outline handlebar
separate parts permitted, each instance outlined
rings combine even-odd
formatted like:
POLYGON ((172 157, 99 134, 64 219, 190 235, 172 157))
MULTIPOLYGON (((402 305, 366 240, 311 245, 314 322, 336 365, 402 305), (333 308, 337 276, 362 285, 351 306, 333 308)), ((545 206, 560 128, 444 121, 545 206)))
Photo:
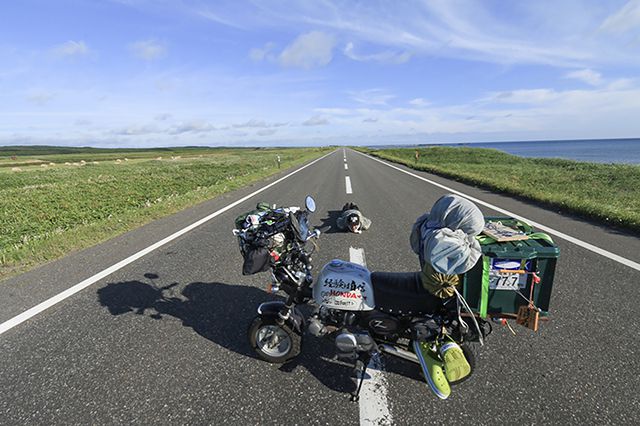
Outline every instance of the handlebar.
MULTIPOLYGON (((314 238, 317 239, 320 237, 321 233, 320 229, 315 229, 315 230, 308 232, 307 238, 304 240, 305 242, 309 241, 314 238)), ((245 233, 251 229, 246 229, 242 230, 238 229, 233 229, 232 232, 234 236, 239 236, 243 234, 247 234, 245 233)))
POLYGON ((312 232, 310 232, 306 240, 307 241, 311 240, 313 238, 319 238, 321 231, 317 229, 316 229, 312 232))

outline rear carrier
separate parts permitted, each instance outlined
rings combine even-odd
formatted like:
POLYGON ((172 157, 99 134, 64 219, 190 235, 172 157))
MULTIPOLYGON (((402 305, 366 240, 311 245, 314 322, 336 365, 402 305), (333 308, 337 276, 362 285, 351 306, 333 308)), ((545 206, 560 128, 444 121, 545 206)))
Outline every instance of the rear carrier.
POLYGON ((535 330, 537 326, 538 316, 547 317, 549 313, 549 308, 556 264, 560 252, 558 248, 547 234, 537 232, 529 225, 511 217, 486 217, 485 229, 479 238, 483 253, 482 257, 471 270, 465 273, 463 279, 463 295, 470 307, 482 317, 517 318, 519 323, 535 330))
POLYGON ((369 311, 374 309, 375 305, 373 290, 369 270, 355 263, 334 259, 323 267, 313 288, 313 297, 316 303, 327 308, 349 311, 369 311))

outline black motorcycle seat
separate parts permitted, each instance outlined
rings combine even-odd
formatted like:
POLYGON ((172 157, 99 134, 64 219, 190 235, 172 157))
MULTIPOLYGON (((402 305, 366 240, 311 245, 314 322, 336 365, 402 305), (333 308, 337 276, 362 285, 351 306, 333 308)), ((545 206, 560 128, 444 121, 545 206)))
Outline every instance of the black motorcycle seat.
POLYGON ((402 314, 420 314, 436 312, 442 305, 442 299, 433 295, 422 286, 420 272, 399 273, 389 272, 375 272, 371 274, 371 282, 373 287, 376 306, 377 309, 384 312, 397 315, 402 314))

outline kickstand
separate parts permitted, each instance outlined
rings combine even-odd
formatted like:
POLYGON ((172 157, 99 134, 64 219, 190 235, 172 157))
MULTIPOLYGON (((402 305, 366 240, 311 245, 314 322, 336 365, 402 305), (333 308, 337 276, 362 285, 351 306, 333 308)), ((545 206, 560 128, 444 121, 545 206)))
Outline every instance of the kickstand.
POLYGON ((364 359, 358 361, 364 362, 363 363, 362 371, 361 373, 358 386, 356 391, 352 394, 351 395, 350 401, 353 402, 358 402, 359 400, 359 396, 364 380, 366 376, 367 367, 370 359, 369 357, 365 357, 364 359))

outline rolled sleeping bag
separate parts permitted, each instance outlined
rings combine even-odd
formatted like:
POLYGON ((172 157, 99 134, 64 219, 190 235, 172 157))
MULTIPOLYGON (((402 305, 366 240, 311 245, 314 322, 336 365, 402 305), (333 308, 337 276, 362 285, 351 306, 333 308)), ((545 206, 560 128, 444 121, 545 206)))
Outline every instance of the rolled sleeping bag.
POLYGON ((474 236, 467 235, 461 230, 452 230, 448 228, 429 230, 425 236, 424 249, 425 257, 425 261, 429 262, 436 271, 440 273, 449 275, 465 273, 475 265, 482 253, 480 245, 474 236))
POLYGON ((410 243, 413 251, 420 256, 421 265, 428 261, 438 273, 449 274, 460 274, 466 272, 474 266, 481 254, 481 249, 479 243, 474 237, 480 234, 484 227, 484 217, 476 205, 466 199, 456 195, 449 194, 438 199, 429 212, 419 217, 414 224, 410 237, 410 243))

